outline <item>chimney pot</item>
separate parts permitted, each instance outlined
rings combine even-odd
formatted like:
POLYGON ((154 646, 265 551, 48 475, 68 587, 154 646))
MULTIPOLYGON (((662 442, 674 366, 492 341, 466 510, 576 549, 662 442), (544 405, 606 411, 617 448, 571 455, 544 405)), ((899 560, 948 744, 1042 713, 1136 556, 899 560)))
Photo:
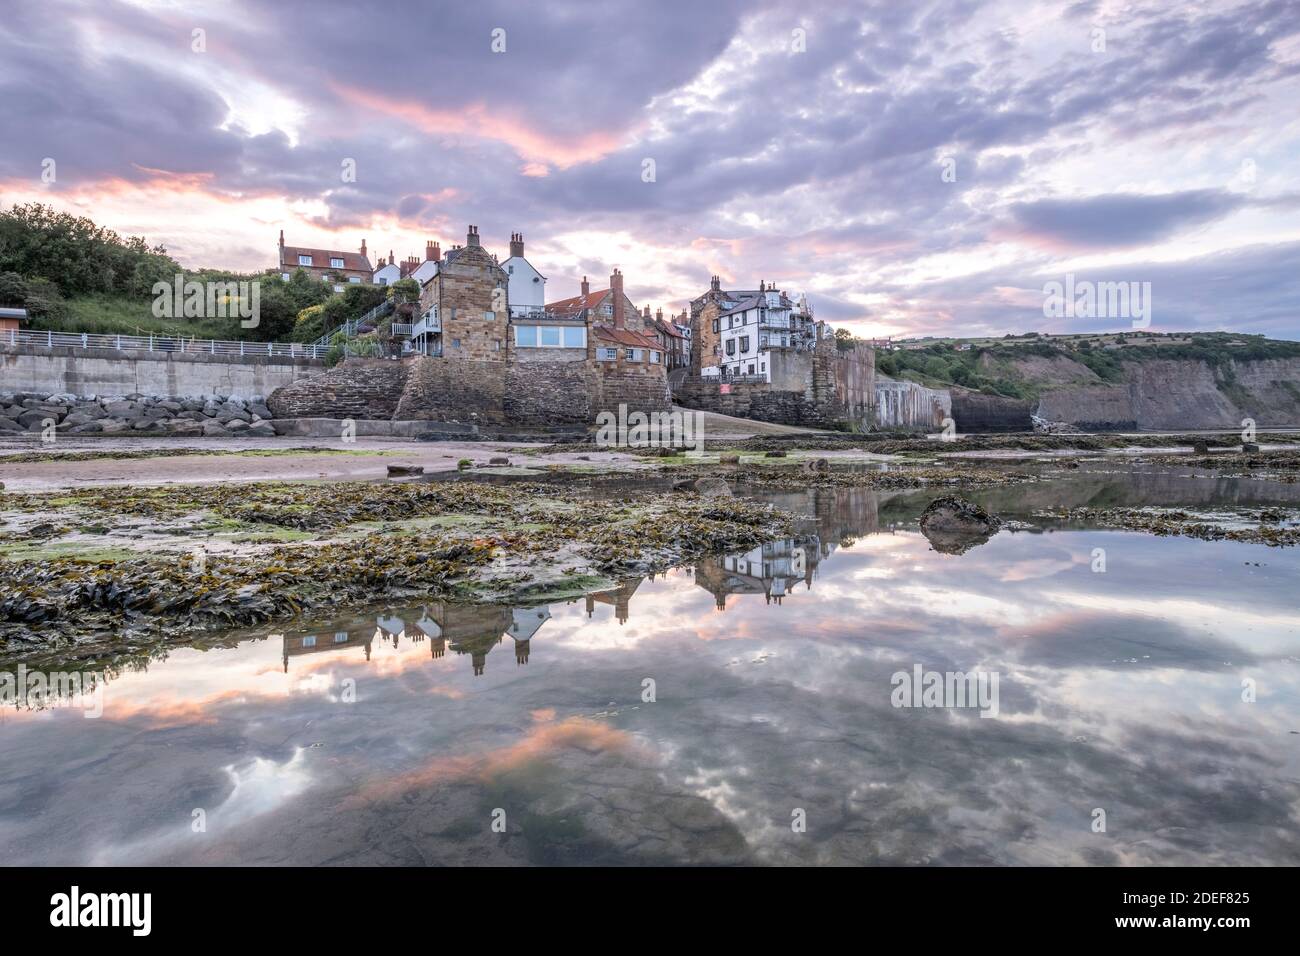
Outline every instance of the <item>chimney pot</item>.
POLYGON ((589 295, 590 289, 588 279, 585 275, 581 283, 581 295, 585 297, 589 295))
POLYGON ((510 256, 522 258, 524 255, 524 241, 521 233, 512 233, 510 244, 510 256))

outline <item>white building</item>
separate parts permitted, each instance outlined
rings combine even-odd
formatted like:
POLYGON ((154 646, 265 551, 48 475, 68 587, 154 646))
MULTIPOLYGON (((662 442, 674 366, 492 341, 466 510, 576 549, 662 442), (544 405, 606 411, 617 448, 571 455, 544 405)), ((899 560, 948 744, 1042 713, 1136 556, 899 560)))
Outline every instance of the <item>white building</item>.
POLYGON ((425 258, 422 260, 412 255, 401 262, 396 261, 391 250, 387 259, 381 258, 372 276, 372 282, 376 285, 391 285, 403 278, 413 278, 421 286, 438 273, 438 264, 441 258, 440 243, 431 240, 426 242, 425 258))
POLYGON ((507 303, 511 319, 524 318, 545 318, 545 289, 546 279, 524 257, 524 241, 521 234, 513 232, 510 242, 510 257, 501 264, 508 276, 507 303))
POLYGON ((815 346, 816 334, 805 297, 801 295, 796 303, 783 292, 760 283, 759 293, 743 299, 719 315, 719 330, 721 341, 720 371, 723 376, 756 376, 771 381, 770 354, 773 349, 807 350, 815 346))

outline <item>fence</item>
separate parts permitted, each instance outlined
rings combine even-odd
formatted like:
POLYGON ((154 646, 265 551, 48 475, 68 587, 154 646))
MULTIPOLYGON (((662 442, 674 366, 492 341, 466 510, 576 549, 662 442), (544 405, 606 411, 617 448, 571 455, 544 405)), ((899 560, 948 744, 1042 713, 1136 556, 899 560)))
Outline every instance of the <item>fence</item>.
POLYGON ((273 356, 314 359, 323 358, 328 349, 317 345, 296 343, 210 340, 156 335, 140 336, 128 335, 9 330, 0 332, 0 344, 12 346, 25 345, 48 348, 61 347, 92 349, 136 350, 173 353, 254 356, 273 356))

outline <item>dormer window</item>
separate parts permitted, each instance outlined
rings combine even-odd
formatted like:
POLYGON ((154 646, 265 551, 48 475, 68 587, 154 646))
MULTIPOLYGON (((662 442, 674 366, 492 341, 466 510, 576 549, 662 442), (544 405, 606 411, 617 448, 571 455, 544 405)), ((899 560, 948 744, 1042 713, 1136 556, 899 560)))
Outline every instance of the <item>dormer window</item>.
POLYGON ((298 264, 301 266, 307 266, 309 267, 313 265, 313 257, 310 255, 306 255, 300 254, 298 257, 298 264))
POLYGON ((333 268, 344 268, 344 262, 343 258, 337 257, 331 257, 330 262, 330 266, 333 268))

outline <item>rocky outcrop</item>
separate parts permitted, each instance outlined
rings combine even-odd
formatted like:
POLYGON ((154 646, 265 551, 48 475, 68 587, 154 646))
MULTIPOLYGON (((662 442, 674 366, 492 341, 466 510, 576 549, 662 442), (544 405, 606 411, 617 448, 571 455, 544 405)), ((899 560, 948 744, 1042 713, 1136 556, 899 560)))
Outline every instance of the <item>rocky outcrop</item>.
POLYGON ((108 435, 158 435, 226 437, 241 435, 253 437, 272 437, 276 434, 270 422, 272 414, 259 395, 250 401, 235 397, 215 395, 194 397, 159 397, 134 394, 121 398, 80 397, 69 394, 0 393, 0 433, 30 432, 39 434, 108 435))
POLYGON ((1123 363, 1123 383, 1057 388, 1048 386, 1042 393, 1035 413, 1046 420, 1067 422, 1085 430, 1177 430, 1211 428, 1241 428, 1243 419, 1252 419, 1259 427, 1282 427, 1300 424, 1300 359, 1273 359, 1244 362, 1226 362, 1217 367, 1198 360, 1153 360, 1123 363))

